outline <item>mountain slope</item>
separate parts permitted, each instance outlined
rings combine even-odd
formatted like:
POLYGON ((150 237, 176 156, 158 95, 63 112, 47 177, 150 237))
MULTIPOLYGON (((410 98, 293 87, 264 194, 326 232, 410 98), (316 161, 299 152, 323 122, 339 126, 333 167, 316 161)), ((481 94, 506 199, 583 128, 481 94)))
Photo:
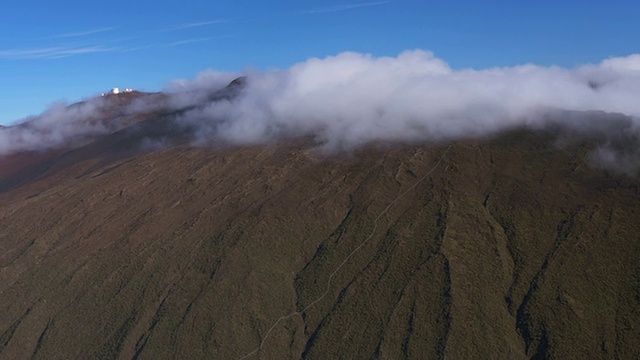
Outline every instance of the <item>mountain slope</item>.
POLYGON ((21 172, 0 178, 0 275, 0 355, 7 358, 95 357, 100 358, 239 358, 263 346, 250 358, 463 358, 481 356, 500 358, 635 358, 640 353, 640 249, 638 217, 640 206, 638 181, 589 167, 585 160, 590 145, 584 142, 558 149, 549 134, 515 131, 495 139, 420 146, 376 145, 347 154, 323 155, 305 140, 269 145, 205 149, 179 145, 157 150, 121 144, 144 142, 138 130, 125 130, 49 159, 35 172, 21 172), (281 320, 269 333, 277 319, 310 306, 305 313, 281 320))

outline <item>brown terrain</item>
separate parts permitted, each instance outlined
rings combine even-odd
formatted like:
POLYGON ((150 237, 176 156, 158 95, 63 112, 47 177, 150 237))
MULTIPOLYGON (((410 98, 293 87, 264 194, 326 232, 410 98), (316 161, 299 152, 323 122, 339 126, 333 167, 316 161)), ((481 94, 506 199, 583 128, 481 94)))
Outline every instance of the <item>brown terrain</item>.
POLYGON ((588 155, 593 143, 581 140, 559 148, 551 133, 515 130, 491 139, 461 141, 449 144, 375 144, 346 153, 323 154, 307 139, 253 146, 193 147, 163 116, 149 114, 78 146, 0 157, 0 358, 92 358, 153 359, 166 358, 275 359, 380 358, 384 359, 479 358, 520 359, 640 359, 640 181, 589 165, 588 155), (146 138, 173 138, 170 145, 159 149, 140 146, 146 138))

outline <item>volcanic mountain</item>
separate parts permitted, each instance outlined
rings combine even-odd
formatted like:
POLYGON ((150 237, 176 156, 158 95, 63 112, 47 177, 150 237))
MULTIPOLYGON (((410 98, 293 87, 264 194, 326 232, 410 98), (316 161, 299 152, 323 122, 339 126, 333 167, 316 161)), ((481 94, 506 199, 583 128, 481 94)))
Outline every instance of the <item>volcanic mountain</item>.
POLYGON ((340 154, 319 151, 313 139, 297 138, 263 144, 196 146, 190 141, 190 129, 173 125, 174 113, 155 110, 133 117, 122 113, 117 103, 98 120, 115 125, 107 131, 50 148, 1 155, 0 162, 0 354, 2 358, 218 358, 222 359, 341 358, 425 359, 436 358, 640 358, 640 183, 637 178, 593 165, 589 156, 600 140, 589 136, 559 141, 559 129, 513 129, 490 138, 434 143, 374 143, 340 154))

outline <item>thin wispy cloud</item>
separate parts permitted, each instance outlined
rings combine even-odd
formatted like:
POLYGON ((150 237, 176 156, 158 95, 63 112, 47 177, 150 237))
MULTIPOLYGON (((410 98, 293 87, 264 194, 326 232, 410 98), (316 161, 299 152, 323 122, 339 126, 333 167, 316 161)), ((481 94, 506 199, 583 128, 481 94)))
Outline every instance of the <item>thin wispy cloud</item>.
POLYGON ((337 5, 306 10, 299 12, 305 14, 310 14, 331 13, 345 11, 360 8, 376 6, 387 4, 391 2, 390 0, 385 1, 380 1, 363 3, 353 4, 349 4, 337 5))
POLYGON ((16 49, 0 50, 0 59, 9 60, 36 59, 56 59, 69 57, 78 55, 109 52, 117 50, 117 49, 99 45, 97 46, 69 47, 56 46, 58 47, 49 47, 29 49, 16 49))
POLYGON ((234 35, 222 35, 218 36, 209 37, 201 38, 193 38, 181 40, 176 41, 171 43, 143 45, 134 47, 124 48, 119 49, 120 52, 130 52, 146 50, 155 49, 169 48, 187 45, 197 43, 216 40, 226 38, 232 37, 234 35))
POLYGON ((112 31, 118 28, 119 27, 103 27, 105 28, 100 28, 83 31, 77 32, 53 35, 45 38, 47 39, 70 38, 81 37, 86 36, 112 31))
POLYGON ((231 36, 229 35, 222 35, 224 36, 220 36, 201 38, 186 39, 184 40, 178 41, 171 43, 165 45, 165 47, 172 47, 190 44, 195 43, 203 42, 220 39, 223 38, 227 38, 231 36))
POLYGON ((214 20, 201 22, 197 22, 184 24, 179 26, 177 29, 182 29, 212 25, 219 24, 225 24, 234 22, 234 19, 217 19, 219 20, 214 20))
POLYGON ((157 30, 154 32, 168 32, 188 29, 213 25, 224 24, 228 24, 233 23, 237 21, 237 19, 217 19, 213 20, 188 23, 182 24, 168 28, 157 30))
POLYGON ((96 53, 111 52, 117 50, 117 48, 112 48, 101 46, 91 46, 89 47, 84 47, 67 49, 63 49, 52 55, 58 58, 62 57, 66 57, 76 55, 96 53))
POLYGON ((157 30, 148 30, 139 34, 126 37, 100 39, 102 45, 82 44, 69 44, 59 43, 64 39, 69 39, 87 37, 97 34, 106 33, 118 29, 117 26, 97 28, 77 32, 52 35, 38 40, 59 40, 58 43, 51 41, 47 44, 35 47, 14 49, 0 49, 0 60, 52 59, 64 58, 78 55, 95 53, 116 52, 130 52, 150 49, 169 48, 227 37, 228 35, 180 40, 171 43, 141 44, 140 43, 135 45, 130 41, 139 40, 151 37, 153 33, 166 32, 202 27, 210 25, 230 23, 236 21, 233 19, 218 19, 214 20, 186 23, 169 28, 157 30))

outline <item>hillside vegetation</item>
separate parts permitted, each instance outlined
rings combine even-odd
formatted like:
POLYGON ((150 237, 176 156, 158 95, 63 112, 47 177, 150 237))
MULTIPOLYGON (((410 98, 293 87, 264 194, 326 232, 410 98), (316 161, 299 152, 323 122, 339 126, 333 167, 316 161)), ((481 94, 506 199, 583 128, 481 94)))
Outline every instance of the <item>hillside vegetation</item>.
POLYGON ((280 359, 375 358, 389 359, 478 358, 632 359, 640 357, 640 184, 638 180, 589 167, 587 142, 558 148, 548 134, 517 131, 492 139, 433 145, 373 145, 350 153, 324 154, 305 141, 256 146, 201 148, 179 145, 143 153, 122 145, 122 134, 117 133, 78 149, 58 153, 25 170, 0 177, 0 358, 198 358, 237 359, 263 346, 248 358, 280 359), (312 305, 305 313, 282 320, 268 332, 277 319, 312 305), (334 275, 323 298, 331 274, 357 247, 361 246, 334 275))

